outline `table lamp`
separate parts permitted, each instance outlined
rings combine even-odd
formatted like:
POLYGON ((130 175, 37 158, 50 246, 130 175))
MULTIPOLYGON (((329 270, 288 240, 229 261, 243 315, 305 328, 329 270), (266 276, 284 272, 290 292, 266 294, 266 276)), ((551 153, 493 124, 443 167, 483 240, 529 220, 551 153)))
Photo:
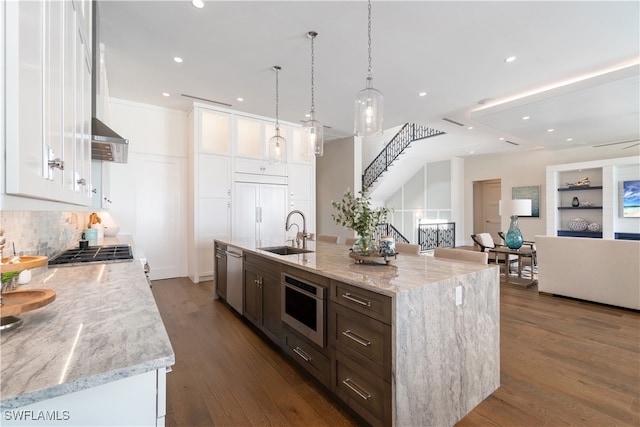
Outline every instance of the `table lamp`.
POLYGON ((511 249, 519 249, 523 243, 523 237, 518 225, 518 216, 530 216, 532 212, 532 201, 529 199, 518 199, 510 201, 508 212, 510 215, 511 221, 510 226, 506 234, 505 239, 507 246, 511 249))

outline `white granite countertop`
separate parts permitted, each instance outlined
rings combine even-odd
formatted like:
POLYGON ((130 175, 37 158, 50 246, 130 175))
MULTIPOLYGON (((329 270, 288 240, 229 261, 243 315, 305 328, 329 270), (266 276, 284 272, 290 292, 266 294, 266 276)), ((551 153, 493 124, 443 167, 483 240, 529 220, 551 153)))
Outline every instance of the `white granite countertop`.
POLYGON ((317 241, 308 241, 308 249, 313 252, 302 254, 284 255, 278 255, 259 249, 276 246, 281 246, 283 242, 258 242, 247 240, 217 239, 218 242, 237 247, 249 252, 270 258, 281 263, 320 274, 327 277, 393 297, 397 294, 449 279, 488 269, 498 269, 494 264, 490 266, 473 263, 458 262, 436 259, 431 256, 419 256, 400 254, 388 265, 381 263, 356 264, 354 260, 348 256, 350 247, 346 245, 317 241))
MULTIPOLYGON (((22 286, 24 290, 40 288, 56 290, 56 299, 49 305, 18 315, 24 322, 20 327, 0 334, 1 375, 0 380, 0 409, 11 409, 175 364, 175 355, 139 260, 135 259, 131 262, 39 269, 29 284, 22 286)), ((130 236, 117 236, 105 239, 101 244, 132 243, 130 236)))

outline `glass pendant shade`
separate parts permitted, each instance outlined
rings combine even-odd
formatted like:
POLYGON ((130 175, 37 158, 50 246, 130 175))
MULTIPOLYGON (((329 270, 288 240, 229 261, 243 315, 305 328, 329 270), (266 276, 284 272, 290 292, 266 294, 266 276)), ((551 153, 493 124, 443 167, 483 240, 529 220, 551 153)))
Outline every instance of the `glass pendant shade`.
POLYGON ((506 234, 505 239, 507 246, 511 249, 519 249, 523 244, 523 237, 521 232, 518 226, 518 216, 516 215, 511 216, 511 221, 510 226, 506 234))
POLYGON ((355 105, 355 117, 354 130, 355 136, 361 137, 376 136, 382 135, 383 129, 383 96, 381 92, 372 87, 372 77, 367 78, 367 87, 359 92, 356 98, 355 105))
POLYGON ((305 147, 309 147, 311 153, 317 156, 323 156, 323 127, 321 123, 314 119, 314 112, 311 112, 309 120, 303 123, 302 132, 302 141, 305 147))
POLYGON ((269 160, 274 163, 280 163, 285 161, 286 149, 286 142, 285 138, 280 135, 280 128, 276 127, 275 135, 270 138, 268 143, 269 153, 269 160))

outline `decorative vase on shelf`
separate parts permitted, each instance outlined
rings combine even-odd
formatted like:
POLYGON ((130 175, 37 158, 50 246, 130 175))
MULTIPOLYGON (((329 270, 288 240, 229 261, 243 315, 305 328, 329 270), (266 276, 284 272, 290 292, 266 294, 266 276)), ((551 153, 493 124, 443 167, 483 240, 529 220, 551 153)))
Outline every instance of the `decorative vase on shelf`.
POLYGON ((353 252, 357 255, 364 256, 369 256, 377 252, 377 249, 373 239, 370 235, 365 237, 361 236, 354 243, 352 247, 353 252))
POLYGON ((511 221, 510 226, 506 234, 505 239, 507 246, 511 249, 519 249, 523 244, 523 237, 521 232, 518 226, 518 216, 514 215, 511 217, 511 221))
POLYGON ((578 197, 573 197, 571 205, 575 208, 575 207, 579 207, 580 203, 578 197))

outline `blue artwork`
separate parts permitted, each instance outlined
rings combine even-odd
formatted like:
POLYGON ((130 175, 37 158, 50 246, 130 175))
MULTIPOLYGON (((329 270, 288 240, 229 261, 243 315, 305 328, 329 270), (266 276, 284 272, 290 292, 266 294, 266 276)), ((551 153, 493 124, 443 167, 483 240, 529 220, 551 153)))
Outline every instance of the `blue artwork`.
POLYGON ((623 181, 623 217, 640 217, 640 180, 636 180, 632 181, 623 181))

